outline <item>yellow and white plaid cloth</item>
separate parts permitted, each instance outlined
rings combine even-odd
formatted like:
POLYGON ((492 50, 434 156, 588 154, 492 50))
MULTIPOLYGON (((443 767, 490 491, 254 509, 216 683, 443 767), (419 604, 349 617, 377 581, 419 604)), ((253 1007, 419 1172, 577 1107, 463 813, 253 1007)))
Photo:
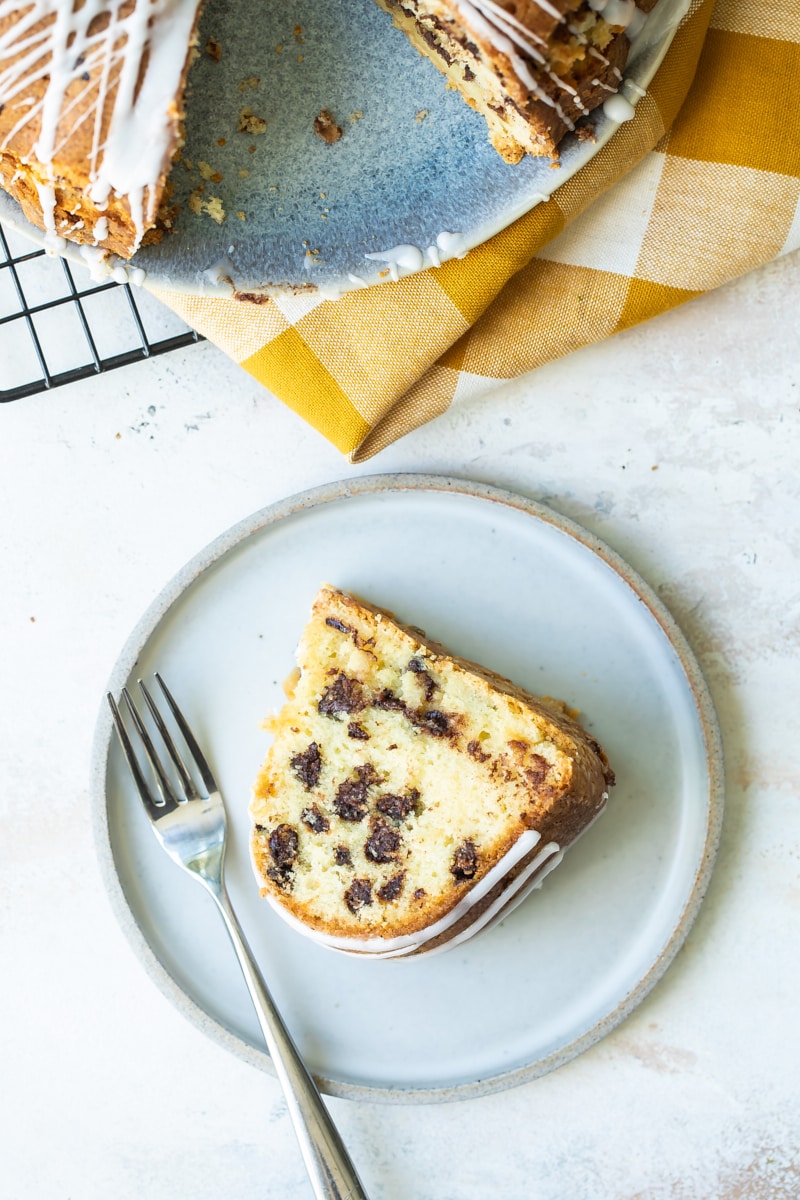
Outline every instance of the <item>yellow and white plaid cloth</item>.
POLYGON ((633 120, 623 125, 602 151, 551 198, 467 256, 403 280, 351 293, 336 302, 289 296, 257 306, 160 292, 161 298, 357 463, 446 410, 451 403, 671 308, 800 245, 800 139, 794 132, 794 104, 800 82, 800 0, 693 0, 666 57, 633 120))

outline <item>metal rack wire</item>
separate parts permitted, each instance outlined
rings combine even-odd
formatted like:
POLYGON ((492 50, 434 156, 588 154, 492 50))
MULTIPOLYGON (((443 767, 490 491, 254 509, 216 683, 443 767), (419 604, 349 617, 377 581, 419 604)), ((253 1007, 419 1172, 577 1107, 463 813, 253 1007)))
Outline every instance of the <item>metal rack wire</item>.
POLYGON ((44 251, 0 224, 0 402, 12 401, 81 380, 203 340, 143 289, 112 281, 94 282, 86 271, 44 251))

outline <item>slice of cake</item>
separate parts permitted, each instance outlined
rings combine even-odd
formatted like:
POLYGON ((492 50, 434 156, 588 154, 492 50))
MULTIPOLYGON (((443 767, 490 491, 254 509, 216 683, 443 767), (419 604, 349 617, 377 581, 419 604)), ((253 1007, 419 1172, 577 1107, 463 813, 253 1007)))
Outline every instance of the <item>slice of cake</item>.
POLYGON ((555 157, 563 135, 619 88, 630 45, 629 36, 636 34, 656 0, 474 0, 377 0, 419 51, 433 61, 467 102, 487 119, 491 142, 506 161, 516 163, 526 154, 555 157))
POLYGON ((154 225, 171 162, 179 142, 182 98, 199 7, 198 0, 75 0, 0 0, 0 185, 18 201, 28 219, 45 231, 55 249, 63 238, 130 257, 154 225))
POLYGON ((560 861, 564 851, 602 810, 614 779, 602 748, 555 701, 538 699, 486 669, 453 656, 417 629, 399 624, 392 615, 332 587, 322 586, 297 652, 298 669, 287 688, 289 700, 269 725, 275 738, 255 785, 251 804, 253 860, 263 896, 298 929, 331 948, 389 958, 431 951, 461 942, 507 912, 560 861))

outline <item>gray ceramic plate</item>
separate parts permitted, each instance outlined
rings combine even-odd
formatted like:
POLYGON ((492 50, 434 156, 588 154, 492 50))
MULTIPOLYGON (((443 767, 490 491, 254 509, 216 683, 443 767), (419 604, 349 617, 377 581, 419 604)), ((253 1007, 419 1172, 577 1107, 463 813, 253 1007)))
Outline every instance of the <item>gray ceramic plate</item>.
MULTIPOLYGON (((241 0, 208 0, 201 22, 200 47, 212 36, 222 48, 218 63, 203 52, 190 73, 184 156, 193 169, 178 162, 171 177, 180 210, 177 234, 139 252, 134 261, 154 284, 189 293, 230 293, 229 278, 238 292, 286 292, 320 288, 327 296, 431 266, 434 256, 443 261, 479 244, 551 194, 599 150, 618 127, 599 110, 592 118, 598 130, 594 144, 568 137, 563 144, 560 169, 552 170, 548 160, 527 159, 514 167, 504 163, 488 142, 485 121, 468 107, 430 62, 421 58, 373 0, 292 0, 291 4, 241 0), (313 121, 323 107, 333 112, 345 136, 328 146, 313 131, 313 121), (190 194, 201 184, 203 203, 216 196, 226 216, 222 223, 189 209, 190 194), (264 134, 237 133, 237 122, 245 107, 267 122, 264 134), (368 259, 404 247, 399 264, 368 259)), ((688 0, 661 0, 645 26, 626 71, 627 80, 646 88, 666 51, 688 0)), ((14 202, 0 192, 0 218, 31 231, 14 202)))
MULTIPOLYGON (((111 691, 160 668, 210 755, 230 814, 229 889, 247 937, 311 1068, 330 1094, 401 1102, 448 1099, 505 1088, 549 1071, 583 1051, 620 1022, 660 979, 686 935, 705 892, 719 835, 723 786, 719 736, 712 704, 691 651, 661 603, 625 563, 588 533, 539 504, 481 484, 423 476, 375 476, 319 488, 259 512, 219 538, 168 585, 133 632, 112 674, 111 691), (534 691, 562 697, 581 709, 585 723, 606 747, 619 778, 606 811, 534 895, 496 928, 431 959, 369 962, 334 954, 294 932, 258 895, 248 853, 250 787, 269 743, 259 721, 283 702, 282 684, 317 586, 326 579, 393 609, 469 659, 478 660, 534 691)), ((187 1016, 220 1043, 261 1068, 271 1067, 232 951, 211 899, 161 852, 128 778, 103 703, 94 750, 93 801, 100 860, 113 905, 133 945, 156 982, 187 1016)))

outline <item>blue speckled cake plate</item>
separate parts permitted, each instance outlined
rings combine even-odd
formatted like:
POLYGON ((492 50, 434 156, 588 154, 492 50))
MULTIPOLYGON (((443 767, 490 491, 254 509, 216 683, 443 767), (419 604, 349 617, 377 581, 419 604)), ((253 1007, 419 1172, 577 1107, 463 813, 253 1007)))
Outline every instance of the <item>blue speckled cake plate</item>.
MULTIPOLYGON (((560 169, 552 170, 548 159, 526 159, 514 167, 504 162, 488 141, 485 121, 445 86, 441 72, 417 53, 372 0, 293 0, 292 4, 208 0, 200 25, 200 54, 189 75, 185 148, 170 177, 178 213, 176 233, 140 250, 132 261, 155 286, 191 294, 290 293, 319 289, 327 296, 413 272, 468 251, 502 229, 551 194, 597 153, 619 127, 600 110, 592 116, 597 140, 564 139, 560 169), (340 141, 328 145, 314 131, 314 120, 325 107, 344 131, 340 141), (267 121, 264 133, 236 132, 243 108, 267 121), (401 246, 409 248, 400 267, 367 256, 390 252, 401 246), (211 37, 222 49, 217 62, 203 49, 211 37), (208 204, 225 218, 219 224, 201 205, 208 204)), ((669 46, 687 0, 661 0, 647 22, 626 70, 626 79, 646 89, 669 46)), ((43 234, 28 224, 13 200, 0 192, 0 219, 42 241, 43 234)))

